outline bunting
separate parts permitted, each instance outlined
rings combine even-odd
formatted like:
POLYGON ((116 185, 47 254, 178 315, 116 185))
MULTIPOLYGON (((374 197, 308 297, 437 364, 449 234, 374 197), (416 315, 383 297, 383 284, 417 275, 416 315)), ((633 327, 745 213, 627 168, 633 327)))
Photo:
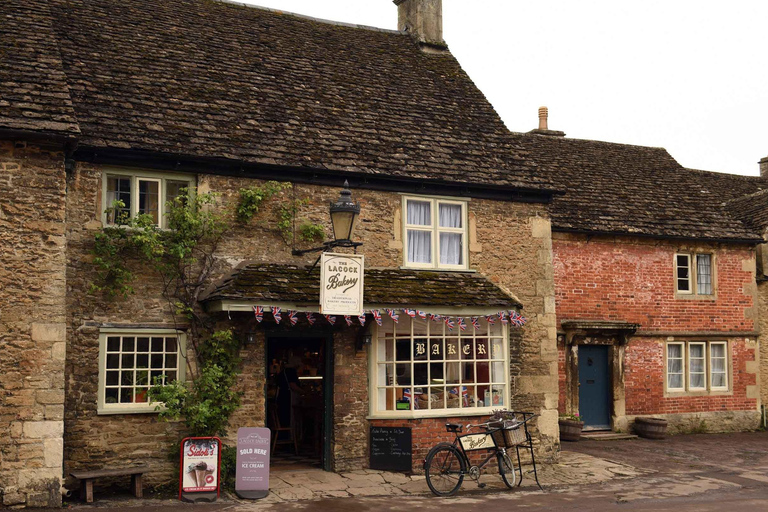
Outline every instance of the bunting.
POLYGON ((366 320, 366 315, 364 314, 359 316, 358 315, 358 320, 361 326, 365 326, 366 320))
POLYGON ((264 310, 262 306, 253 306, 253 309, 257 322, 261 323, 263 320, 263 316, 264 310))
POLYGON ((310 312, 307 312, 305 313, 307 321, 310 326, 314 325, 314 324, 316 320, 314 316, 314 313, 310 312))
POLYGON ((272 313, 275 320, 276 324, 280 324, 281 320, 281 309, 280 307, 272 306, 272 313))
POLYGON ((344 315, 344 318, 348 326, 352 326, 353 324, 353 323, 352 319, 350 315, 344 315))
POLYGON ((379 310, 372 310, 372 314, 378 326, 382 326, 382 319, 381 314, 379 310))
POLYGON ((298 321, 297 311, 293 310, 288 310, 288 318, 291 324, 292 325, 296 325, 298 321))
POLYGON ((336 321, 336 316, 326 314, 325 316, 324 314, 325 319, 332 325, 334 325, 336 321))

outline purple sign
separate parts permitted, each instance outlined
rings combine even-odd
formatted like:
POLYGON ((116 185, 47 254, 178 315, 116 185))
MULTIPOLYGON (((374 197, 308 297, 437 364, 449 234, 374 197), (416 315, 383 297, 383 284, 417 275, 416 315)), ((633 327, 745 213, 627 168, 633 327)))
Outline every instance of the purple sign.
POLYGON ((266 497, 269 493, 270 449, 271 431, 267 428, 251 428, 245 427, 238 429, 237 442, 236 477, 235 491, 238 497, 245 499, 257 499, 266 497))

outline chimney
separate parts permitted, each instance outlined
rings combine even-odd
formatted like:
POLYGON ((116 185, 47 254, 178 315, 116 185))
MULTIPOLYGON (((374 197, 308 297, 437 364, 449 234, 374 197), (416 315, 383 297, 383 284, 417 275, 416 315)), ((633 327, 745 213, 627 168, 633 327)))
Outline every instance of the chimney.
POLYGON ((543 106, 538 109, 539 124, 538 128, 531 131, 527 133, 533 134, 551 136, 561 137, 565 137, 565 133, 561 131, 556 131, 548 129, 548 108, 545 106, 543 106))
POLYGON ((442 28, 442 0, 393 0, 398 7, 398 30, 409 33, 420 44, 437 47, 444 50, 447 46, 443 39, 442 28))
POLYGON ((768 157, 763 157, 759 162, 760 174, 761 178, 765 178, 768 179, 768 157))

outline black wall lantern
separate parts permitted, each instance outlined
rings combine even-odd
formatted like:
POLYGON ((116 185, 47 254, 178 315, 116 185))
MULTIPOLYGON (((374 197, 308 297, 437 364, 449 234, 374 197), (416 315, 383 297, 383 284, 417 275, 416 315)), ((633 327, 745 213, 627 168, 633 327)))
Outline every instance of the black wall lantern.
POLYGON ((341 247, 356 248, 362 245, 362 242, 353 242, 351 239, 356 220, 360 212, 360 205, 352 200, 348 182, 345 179, 344 188, 336 201, 331 203, 329 208, 334 237, 334 241, 324 242, 322 246, 310 249, 302 250, 292 249, 292 254, 298 256, 313 252, 325 251, 337 247, 341 247))

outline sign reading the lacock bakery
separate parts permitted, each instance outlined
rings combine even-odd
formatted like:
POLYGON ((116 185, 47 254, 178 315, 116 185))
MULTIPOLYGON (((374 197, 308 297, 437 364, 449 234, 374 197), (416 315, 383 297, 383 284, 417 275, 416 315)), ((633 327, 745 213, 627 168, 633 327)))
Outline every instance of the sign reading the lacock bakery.
POLYGON ((364 255, 351 255, 328 253, 323 253, 321 261, 320 305, 322 314, 363 316, 363 289, 364 255))

